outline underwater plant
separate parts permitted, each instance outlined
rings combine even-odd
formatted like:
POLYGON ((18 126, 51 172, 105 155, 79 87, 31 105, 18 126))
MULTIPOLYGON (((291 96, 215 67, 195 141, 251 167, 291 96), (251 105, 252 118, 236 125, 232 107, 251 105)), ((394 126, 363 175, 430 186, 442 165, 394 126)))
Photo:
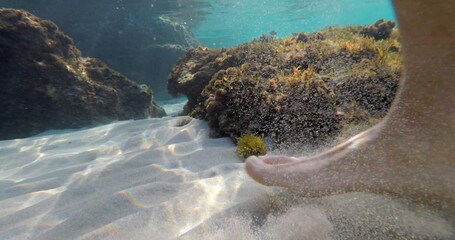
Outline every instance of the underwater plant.
POLYGON ((262 137, 254 135, 249 133, 250 134, 245 134, 238 138, 237 141, 237 148, 236 152, 238 156, 243 158, 245 159, 249 157, 249 156, 258 155, 264 155, 267 153, 267 149, 265 145, 262 137))

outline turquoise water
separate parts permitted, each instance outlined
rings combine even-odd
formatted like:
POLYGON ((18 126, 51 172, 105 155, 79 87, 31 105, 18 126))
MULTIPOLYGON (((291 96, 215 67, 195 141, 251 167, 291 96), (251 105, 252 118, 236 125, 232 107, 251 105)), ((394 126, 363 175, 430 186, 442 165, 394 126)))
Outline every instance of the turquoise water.
POLYGON ((390 20, 395 19, 393 7, 390 0, 283 0, 279 1, 273 0, 209 0, 210 6, 201 7, 204 12, 208 13, 204 20, 195 25, 192 30, 196 38, 204 45, 217 48, 234 46, 249 41, 273 30, 277 33, 277 37, 289 36, 296 32, 311 32, 331 25, 370 24, 377 20, 382 18, 390 20))

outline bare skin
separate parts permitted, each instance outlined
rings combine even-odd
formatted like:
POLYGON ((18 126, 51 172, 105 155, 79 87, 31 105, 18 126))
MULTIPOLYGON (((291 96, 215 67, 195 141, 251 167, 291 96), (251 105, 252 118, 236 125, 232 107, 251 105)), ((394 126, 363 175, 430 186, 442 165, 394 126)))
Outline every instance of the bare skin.
POLYGON ((281 156, 249 157, 246 161, 246 170, 253 179, 265 185, 286 187, 308 196, 317 196, 356 191, 379 193, 387 193, 425 203, 445 211, 455 212, 455 14, 455 1, 439 0, 432 1, 422 0, 395 0, 394 4, 398 19, 403 50, 404 72, 400 90, 389 113, 381 123, 335 147, 317 156, 296 158, 281 156))

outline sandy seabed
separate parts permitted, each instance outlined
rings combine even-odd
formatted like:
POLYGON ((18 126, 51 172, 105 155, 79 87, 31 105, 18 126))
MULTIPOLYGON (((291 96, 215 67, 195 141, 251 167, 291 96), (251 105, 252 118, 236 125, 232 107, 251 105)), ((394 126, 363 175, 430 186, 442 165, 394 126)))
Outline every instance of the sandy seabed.
POLYGON ((420 206, 384 196, 362 193, 353 193, 314 199, 305 199, 294 196, 282 189, 265 187, 254 182, 245 173, 242 161, 236 156, 234 144, 228 138, 210 139, 206 122, 186 117, 168 117, 168 118, 118 122, 89 129, 49 133, 25 139, 0 141, 0 239, 234 239, 454 239, 453 226, 438 214, 420 206))

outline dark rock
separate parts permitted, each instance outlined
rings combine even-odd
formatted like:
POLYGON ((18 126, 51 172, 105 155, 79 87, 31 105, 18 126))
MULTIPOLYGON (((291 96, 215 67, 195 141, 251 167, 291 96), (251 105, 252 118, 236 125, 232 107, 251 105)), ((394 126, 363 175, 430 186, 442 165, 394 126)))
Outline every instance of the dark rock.
POLYGON ((360 34, 370 37, 372 37, 376 40, 379 40, 389 38, 392 32, 392 31, 396 24, 394 21, 386 21, 382 19, 380 19, 373 24, 362 28, 361 27, 360 34))
POLYGON ((166 89, 166 79, 172 67, 183 54, 188 50, 199 45, 192 35, 187 26, 176 22, 184 22, 174 18, 161 16, 162 14, 184 9, 191 13, 191 5, 197 5, 192 1, 182 1, 178 4, 173 1, 154 1, 146 0, 124 1, 102 0, 80 0, 76 1, 64 0, 55 1, 49 0, 36 0, 30 1, 4 0, 0 2, 0 6, 24 9, 43 19, 48 19, 56 23, 60 29, 70 36, 84 55, 98 58, 130 79, 140 84, 146 84, 155 90, 155 97, 161 99, 170 98, 166 89))
MULTIPOLYGON (((229 136, 235 139, 246 133, 268 136, 275 145, 295 143, 316 143, 333 134, 340 128, 340 118, 336 115, 335 100, 330 94, 330 89, 326 89, 323 82, 310 78, 292 83, 285 77, 277 76, 271 80, 262 79, 244 74, 236 68, 229 68, 225 71, 221 71, 214 76, 214 80, 204 89, 202 96, 208 97, 204 104, 205 116, 210 126, 223 136, 229 136)), ((197 116, 197 110, 192 115, 197 116)))
POLYGON ((298 33, 296 36, 296 41, 299 42, 307 42, 308 40, 308 36, 304 33, 298 33))
POLYGON ((183 114, 188 114, 198 103, 202 91, 212 78, 213 75, 220 69, 226 68, 234 64, 227 61, 220 60, 220 57, 225 50, 224 49, 218 50, 219 49, 210 50, 204 47, 199 47, 189 51, 188 53, 179 60, 179 64, 175 65, 168 77, 168 91, 171 95, 176 96, 183 93, 187 96, 188 102, 184 110, 183 114))
POLYGON ((183 112, 187 114, 194 110, 197 105, 205 101, 201 96, 202 91, 213 78, 214 74, 221 70, 247 63, 244 67, 244 71, 256 72, 263 76, 270 77, 274 75, 278 70, 274 68, 282 59, 278 56, 277 51, 273 48, 269 48, 260 41, 254 41, 251 43, 245 44, 233 49, 210 49, 203 47, 196 48, 190 51, 182 57, 174 67, 168 77, 168 90, 171 95, 176 96, 180 94, 186 95, 188 99, 188 103, 183 112))
POLYGON ((294 143, 321 143, 351 124, 368 123, 385 115, 395 95, 402 69, 398 34, 379 41, 359 33, 365 28, 357 25, 342 28, 332 27, 313 33, 300 33, 288 38, 265 41, 258 40, 228 49, 214 49, 198 48, 187 53, 174 68, 169 76, 168 85, 171 94, 187 94, 189 101, 185 110, 191 116, 208 120, 214 136, 228 136, 236 138, 246 133, 251 133, 264 136, 277 146, 288 146, 294 143))
POLYGON ((165 115, 164 111, 155 105, 152 92, 149 88, 140 86, 107 66, 99 60, 90 58, 81 58, 80 52, 74 45, 72 39, 59 31, 57 26, 49 21, 42 20, 25 11, 6 9, 0 9, 0 87, 0 123, 0 139, 6 139, 26 137, 50 129, 56 129, 75 128, 108 122, 114 120, 136 119, 161 116, 165 115))

